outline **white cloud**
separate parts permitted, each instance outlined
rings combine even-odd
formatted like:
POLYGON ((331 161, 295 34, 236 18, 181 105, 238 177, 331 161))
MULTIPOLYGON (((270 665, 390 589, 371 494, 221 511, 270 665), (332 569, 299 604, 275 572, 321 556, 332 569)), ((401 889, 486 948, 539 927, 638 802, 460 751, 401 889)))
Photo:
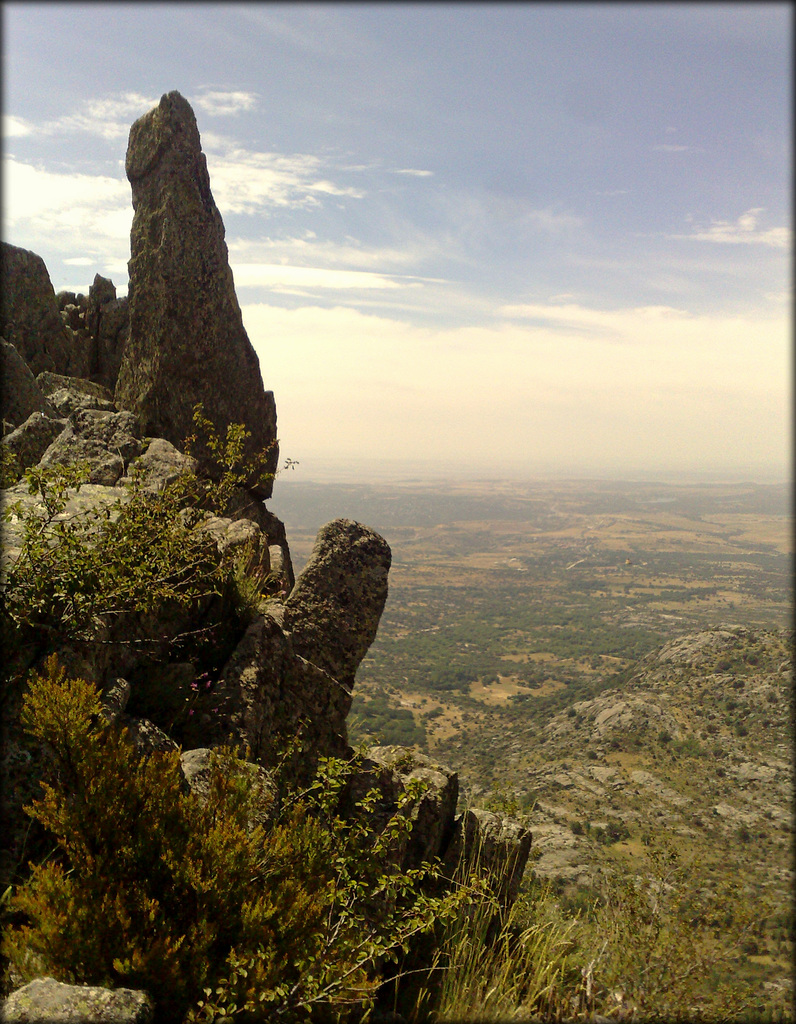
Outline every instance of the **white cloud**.
POLYGON ((132 122, 158 104, 160 97, 148 97, 138 92, 124 92, 88 100, 77 110, 60 118, 44 122, 35 126, 18 118, 11 119, 15 124, 17 135, 34 133, 49 136, 76 134, 89 134, 110 141, 127 138, 132 122))
POLYGON ((257 287, 268 288, 278 292, 302 293, 309 289, 359 290, 392 289, 399 287, 400 283, 388 277, 374 273, 277 264, 239 263, 231 262, 236 287, 257 287))
POLYGON ((62 261, 65 265, 72 266, 93 266, 95 261, 88 257, 76 257, 72 258, 67 258, 62 261))
POLYGON ((209 116, 226 116, 253 109, 256 104, 257 94, 252 92, 224 90, 208 91, 195 98, 194 103, 209 116))
POLYGON ((433 176, 433 172, 429 170, 414 169, 409 168, 405 169, 393 169, 392 173, 403 175, 419 177, 426 177, 433 176))
POLYGON ((222 136, 211 135, 203 137, 214 196, 221 213, 256 214, 270 207, 314 207, 320 205, 322 196, 361 198, 364 194, 361 190, 336 184, 325 174, 320 158, 307 154, 285 154, 253 151, 238 147, 222 136))
POLYGON ((129 251, 129 238, 132 216, 129 185, 126 180, 108 176, 52 172, 8 157, 3 160, 3 205, 6 231, 16 237, 22 237, 26 248, 50 251, 54 249, 74 253, 114 256, 129 251))
POLYGON ((649 147, 652 151, 663 152, 683 152, 691 150, 693 148, 686 145, 678 144, 657 144, 649 147))
POLYGON ((7 114, 2 114, 3 120, 2 134, 3 138, 9 138, 20 137, 32 134, 34 129, 31 123, 22 118, 7 114))
POLYGON ((399 246, 367 247, 351 236, 341 243, 328 239, 319 240, 314 232, 308 231, 299 237, 247 239, 229 240, 230 259, 244 263, 276 263, 300 266, 333 268, 351 270, 370 270, 383 273, 397 270, 416 269, 429 258, 439 256, 442 248, 440 240, 420 232, 410 232, 399 246))
POLYGON ((689 234, 674 234, 667 237, 674 239, 686 239, 724 244, 756 244, 782 249, 789 249, 792 243, 792 233, 789 227, 775 227, 763 230, 758 229, 759 219, 765 208, 752 208, 740 216, 733 222, 715 219, 708 228, 699 228, 689 234))

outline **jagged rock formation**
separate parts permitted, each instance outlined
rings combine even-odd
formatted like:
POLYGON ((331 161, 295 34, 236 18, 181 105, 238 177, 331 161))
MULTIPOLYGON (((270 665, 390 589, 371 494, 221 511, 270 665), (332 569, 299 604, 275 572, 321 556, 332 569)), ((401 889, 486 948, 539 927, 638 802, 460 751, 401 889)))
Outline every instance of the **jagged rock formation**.
MULTIPOLYGON (((277 468, 276 417, 273 393, 264 391, 257 357, 246 333, 234 289, 221 217, 212 196, 207 168, 193 111, 181 94, 173 92, 163 96, 158 106, 133 124, 130 136, 125 169, 132 186, 134 216, 131 237, 129 301, 130 335, 123 356, 116 389, 117 406, 136 412, 146 433, 161 436, 179 446, 193 430, 192 414, 195 404, 203 403, 205 414, 223 434, 228 424, 242 422, 251 433, 246 449, 247 460, 271 446, 264 472, 273 474, 277 468)), ((261 482, 249 481, 260 497, 271 496, 271 480, 261 482)))
MULTIPOLYGON (((89 482, 68 492, 65 510, 55 516, 49 530, 98 510, 113 518, 132 495, 124 485, 136 478, 145 492, 160 492, 183 474, 210 470, 180 450, 197 401, 217 428, 242 421, 252 433, 246 457, 271 444, 266 472, 276 471, 276 421, 273 395, 263 389, 258 362, 243 327, 227 259, 223 225, 213 200, 193 112, 180 94, 170 93, 131 129, 127 163, 134 204, 129 302, 116 299, 113 283, 97 275, 87 297, 63 292, 56 297, 41 258, 10 246, 3 246, 4 307, 3 382, 6 489, 2 500, 30 509, 38 500, 19 479, 25 468, 89 463, 89 482)), ((265 824, 280 796, 272 769, 279 763, 280 778, 302 783, 312 776, 320 756, 354 757, 345 732, 357 668, 374 639, 386 600, 391 556, 386 540, 364 525, 341 518, 322 527, 307 567, 295 582, 285 527, 260 500, 271 494, 271 480, 258 485, 252 478, 220 515, 203 515, 193 528, 202 540, 202 557, 215 566, 232 559, 263 596, 243 624, 229 611, 217 643, 212 714, 199 713, 181 733, 174 732, 174 703, 196 686, 197 665, 170 652, 168 644, 225 607, 218 593, 202 595, 189 607, 170 608, 153 624, 139 610, 115 611, 102 624, 97 643, 53 644, 66 671, 95 681, 102 693, 102 716, 126 729, 140 756, 188 745, 181 757, 184 786, 202 798, 206 792, 211 747, 232 743, 248 749, 245 781, 261 795, 254 824, 265 824), (166 646, 165 654, 140 641, 144 626, 166 646)), ((475 849, 500 879, 506 902, 515 897, 532 841, 529 831, 483 811, 457 815, 458 776, 420 753, 398 748, 375 748, 360 762, 346 796, 349 813, 375 782, 382 797, 367 826, 375 833, 385 826, 409 786, 420 780, 427 787, 410 809, 414 829, 394 855, 405 868, 439 856, 451 870, 471 868, 475 849)), ((141 1023, 152 1019, 153 1007, 142 993, 67 986, 46 977, 13 993, 0 1010, 2 1020, 95 1020, 141 1023)), ((0 848, 0 871, 5 884, 26 858, 27 819, 21 808, 37 796, 43 752, 31 752, 21 739, 21 684, 5 694, 2 721, 4 783, 0 803, 6 829, 0 848)), ((4 530, 3 559, 13 562, 22 548, 20 524, 11 521, 4 530)), ((42 669, 42 658, 26 650, 24 668, 42 669)))

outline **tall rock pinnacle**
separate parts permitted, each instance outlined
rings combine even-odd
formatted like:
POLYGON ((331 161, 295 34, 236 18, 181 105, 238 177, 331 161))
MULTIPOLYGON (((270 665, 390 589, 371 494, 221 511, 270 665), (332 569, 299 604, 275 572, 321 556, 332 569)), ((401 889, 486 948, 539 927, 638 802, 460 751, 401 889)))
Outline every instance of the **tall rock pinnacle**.
MULTIPOLYGON (((133 218, 129 272, 130 337, 126 346, 115 392, 117 407, 137 413, 145 434, 163 437, 180 446, 193 429, 193 407, 199 402, 222 436, 230 423, 243 423, 250 434, 245 453, 247 460, 271 444, 265 473, 274 473, 278 464, 274 394, 263 389, 258 358, 245 331, 230 269, 223 222, 212 196, 207 168, 192 107, 177 91, 164 95, 157 106, 131 126, 125 169, 132 188, 133 218)), ((257 485, 253 479, 248 482, 260 497, 270 497, 272 485, 268 478, 257 485)))

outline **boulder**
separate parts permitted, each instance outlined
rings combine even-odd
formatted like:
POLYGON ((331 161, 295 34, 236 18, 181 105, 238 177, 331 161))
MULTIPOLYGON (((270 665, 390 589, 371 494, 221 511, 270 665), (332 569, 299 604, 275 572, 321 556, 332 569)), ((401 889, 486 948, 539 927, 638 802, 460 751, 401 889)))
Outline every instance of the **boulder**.
POLYGON ((34 253, 2 242, 2 278, 0 318, 0 332, 17 350, 34 374, 49 370, 60 373, 71 373, 73 360, 68 335, 60 315, 55 294, 44 261, 34 253))
POLYGON ((109 412, 87 409, 77 409, 70 417, 66 428, 47 449, 40 462, 41 466, 71 465, 80 462, 87 462, 90 468, 89 483, 112 486, 124 475, 130 461, 141 453, 142 446, 135 416, 129 412, 109 412))
POLYGON ((443 868, 450 877, 468 875, 478 868, 492 876, 498 898, 506 905, 510 905, 516 898, 531 849, 532 837, 531 831, 514 820, 489 811, 478 809, 468 809, 455 820, 452 836, 443 860, 443 868))
POLYGON ((32 372, 15 346, 4 339, 0 339, 2 354, 1 381, 3 418, 14 427, 18 427, 30 417, 32 413, 37 412, 52 418, 57 418, 58 414, 55 408, 47 399, 39 388, 32 372))
POLYGON ((60 983, 50 976, 34 980, 11 994, 0 1006, 0 1020, 5 1024, 150 1024, 154 1018, 154 1007, 147 993, 126 988, 112 989, 60 983))
POLYGON ((126 475, 117 481, 117 486, 123 485, 131 481, 134 475, 138 475, 144 490, 159 492, 177 480, 184 473, 196 472, 197 464, 195 460, 183 454, 169 442, 162 438, 153 438, 142 454, 130 462, 126 475))
MULTIPOLYGON (((229 423, 243 423, 251 435, 245 444, 244 465, 252 465, 257 453, 269 449, 263 472, 275 474, 278 458, 274 394, 264 391, 258 359, 246 333, 235 293, 221 217, 212 196, 208 172, 193 111, 179 92, 164 95, 157 107, 132 124, 126 160, 126 173, 131 183, 134 213, 129 268, 129 304, 130 332, 121 361, 115 394, 118 407, 137 413, 146 434, 163 437, 178 446, 193 432, 193 409, 198 402, 223 437, 229 423)), ((271 496, 272 479, 258 483, 254 471, 249 483, 260 497, 271 496)))
POLYGON ((66 376, 46 371, 38 375, 36 381, 41 391, 56 409, 59 416, 67 417, 77 409, 96 409, 117 412, 111 391, 103 386, 86 379, 66 376))
POLYGON ((19 478, 25 470, 38 464, 44 453, 66 427, 68 422, 64 419, 53 419, 38 412, 34 412, 18 427, 2 439, 2 443, 13 455, 15 480, 19 478))
MULTIPOLYGON (((442 856, 448 847, 453 830, 459 788, 457 773, 439 764, 420 752, 397 746, 383 746, 369 749, 365 767, 374 766, 382 769, 381 776, 383 781, 385 772, 392 776, 386 786, 381 782, 382 793, 393 793, 393 801, 414 782, 420 783, 424 791, 412 805, 409 814, 413 829, 400 851, 403 870, 417 868, 421 864, 442 856)), ((390 815, 395 812, 388 799, 383 805, 390 815)), ((363 788, 360 782, 355 788, 363 788)))
POLYGON ((317 665, 339 682, 348 694, 346 712, 349 708, 356 670, 375 637, 387 597, 391 551, 385 539, 368 527, 347 519, 338 519, 323 526, 317 536, 311 556, 285 603, 284 628, 289 632, 295 652, 317 665))
MULTIPOLYGON (((271 773, 259 765, 246 761, 242 761, 237 763, 239 771, 236 776, 245 782, 248 790, 254 797, 253 814, 249 821, 249 827, 266 826, 270 823, 277 805, 277 791, 271 773)), ((184 751, 181 755, 181 768, 188 787, 198 798, 203 805, 208 800, 212 761, 215 754, 208 747, 184 751)))
POLYGON ((215 688, 214 711, 202 725, 207 746, 227 744, 248 748, 247 758, 267 768, 281 763, 286 746, 298 738, 284 762, 284 769, 296 779, 307 780, 312 773, 320 756, 348 756, 345 721, 351 698, 339 683, 320 668, 296 654, 288 637, 272 614, 259 615, 248 628, 224 668, 215 688))

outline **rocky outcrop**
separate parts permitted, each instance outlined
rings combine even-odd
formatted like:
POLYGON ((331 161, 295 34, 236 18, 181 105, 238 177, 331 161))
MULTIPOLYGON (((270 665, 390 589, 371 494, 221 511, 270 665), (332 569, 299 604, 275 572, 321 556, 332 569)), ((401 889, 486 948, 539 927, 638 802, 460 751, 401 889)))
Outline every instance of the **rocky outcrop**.
POLYGON ((2 443, 8 451, 12 453, 13 463, 13 479, 19 479, 25 469, 35 466, 40 460, 47 449, 67 426, 66 420, 54 419, 35 411, 18 427, 2 439, 2 443))
POLYGON ((50 977, 36 979, 11 994, 0 1006, 0 1020, 5 1024, 150 1024, 154 1018, 154 1007, 147 993, 124 988, 111 989, 61 983, 50 977))
POLYGON ((13 429, 19 426, 35 412, 40 413, 51 418, 56 418, 58 414, 55 408, 42 393, 30 369, 14 345, 1 338, 2 360, 0 381, 2 385, 2 413, 4 421, 13 429))
POLYGON ((126 412, 115 413, 90 409, 77 409, 71 415, 67 426, 46 450, 40 461, 41 467, 53 467, 59 465, 71 465, 82 462, 89 464, 89 483, 113 486, 125 473, 129 462, 140 454, 142 447, 137 422, 132 413, 126 412))
POLYGON ((117 298, 115 287, 111 281, 97 274, 89 290, 85 319, 87 330, 93 344, 91 378, 111 390, 115 389, 124 352, 129 336, 129 305, 127 297, 117 298))
POLYGON ((96 409, 106 411, 117 411, 112 394, 107 388, 89 380, 57 374, 47 371, 36 377, 36 383, 41 391, 55 408, 59 416, 67 417, 77 409, 96 409))
POLYGON ((0 320, 0 334, 15 347, 34 375, 46 370, 67 374, 72 373, 72 354, 68 336, 60 316, 55 294, 44 261, 37 254, 2 242, 2 278, 0 320))
MULTIPOLYGON (((158 106, 133 124, 130 135, 125 168, 132 187, 134 215, 131 237, 129 300, 130 334, 123 355, 115 394, 118 407, 136 412, 146 433, 165 438, 179 447, 193 430, 193 409, 198 402, 222 435, 229 423, 243 423, 251 435, 245 447, 245 461, 251 464, 259 451, 270 449, 263 471, 272 475, 277 468, 276 417, 273 393, 264 391, 258 359, 246 333, 234 289, 221 217, 212 197, 208 172, 193 111, 181 94, 173 92, 163 96, 158 106)), ((249 482, 261 498, 271 496, 272 479, 258 483, 254 476, 249 482)))
MULTIPOLYGON (((346 519, 339 519, 325 525, 319 532, 310 558, 285 604, 284 627, 290 634, 295 651, 333 676, 350 694, 357 668, 374 639, 387 597, 387 582, 391 559, 390 548, 381 536, 363 525, 346 519)), ((349 710, 350 698, 345 713, 349 710)))
POLYGON ((452 876, 465 877, 477 867, 494 879, 496 894, 503 904, 508 906, 516 899, 531 849, 532 833, 518 822, 489 811, 478 809, 468 809, 455 820, 451 839, 443 859, 444 868, 452 876))

